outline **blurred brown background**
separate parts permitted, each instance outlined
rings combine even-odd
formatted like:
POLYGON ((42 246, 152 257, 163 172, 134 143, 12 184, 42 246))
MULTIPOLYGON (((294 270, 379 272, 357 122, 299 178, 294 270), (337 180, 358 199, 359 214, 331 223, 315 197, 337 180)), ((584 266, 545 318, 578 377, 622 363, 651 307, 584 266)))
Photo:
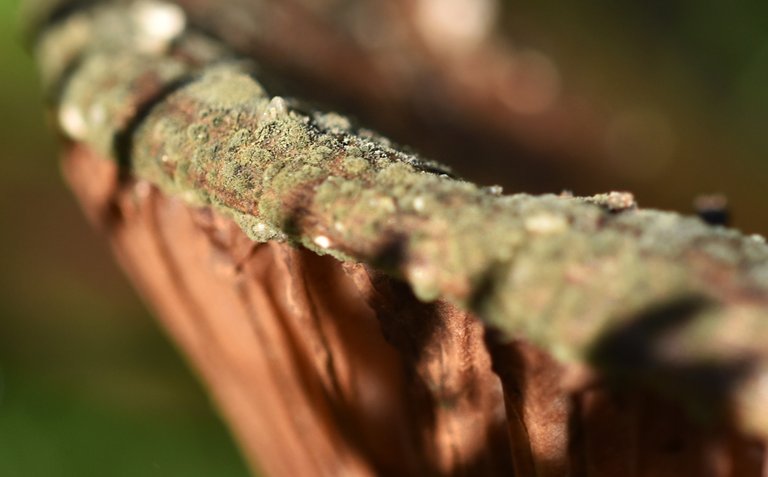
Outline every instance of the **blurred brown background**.
MULTIPOLYGON (((632 189, 642 206, 690 212, 696 194, 718 192, 729 196, 735 226, 749 233, 768 233, 768 215, 763 209, 768 173, 768 3, 761 1, 728 2, 592 0, 574 4, 562 1, 421 0, 384 2, 375 0, 286 0, 274 25, 310 16, 320 32, 336 29, 340 45, 352 45, 348 55, 306 55, 313 63, 287 54, 295 45, 248 20, 263 2, 180 0, 201 18, 208 18, 210 28, 291 78, 312 77, 295 85, 302 94, 328 101, 454 167, 464 176, 487 185, 501 183, 511 192, 556 192, 566 188, 580 194, 632 189), (383 72, 376 81, 355 76, 357 72, 383 72), (229 11, 246 11, 226 32, 222 26, 234 21, 229 11), (464 141, 464 135, 481 138, 486 147, 464 141), (446 106, 444 99, 453 95, 464 103, 446 106), (397 16, 408 14, 409 30, 397 16), (331 85, 327 93, 318 93, 323 82, 331 85), (324 67, 339 64, 338 72, 324 67), (205 14, 214 7, 218 16, 205 14)), ((3 146, 0 171, 0 476, 114 475, 247 475, 238 454, 200 387, 115 267, 104 242, 88 227, 59 176, 55 139, 46 124, 34 66, 21 44, 17 18, 18 0, 0 0, 0 142, 3 146)), ((296 37, 294 27, 284 29, 284 35, 296 37)))

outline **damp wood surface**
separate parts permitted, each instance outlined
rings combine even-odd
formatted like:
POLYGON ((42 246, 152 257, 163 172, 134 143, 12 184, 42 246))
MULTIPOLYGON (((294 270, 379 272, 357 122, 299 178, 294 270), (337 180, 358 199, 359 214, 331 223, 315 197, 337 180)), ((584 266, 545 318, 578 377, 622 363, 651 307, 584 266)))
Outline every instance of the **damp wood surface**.
POLYGON ((271 475, 430 475, 507 475, 511 468, 521 475, 606 475, 625 464, 637 475, 673 475, 681 469, 712 468, 712 475, 734 475, 739 464, 759 473, 763 454, 760 439, 768 437, 768 357, 763 343, 768 335, 768 250, 763 239, 670 213, 640 209, 626 192, 592 197, 509 195, 459 179, 447 168, 409 152, 337 114, 318 111, 291 97, 271 96, 259 80, 260 68, 190 25, 177 5, 155 2, 87 2, 64 14, 39 16, 36 54, 67 150, 66 174, 89 215, 110 237, 125 269, 206 379, 248 455, 271 475), (627 428, 605 424, 612 412, 627 420, 627 428), (166 15, 165 29, 156 29, 156 15, 166 15), (611 442, 623 442, 615 454, 604 451, 611 442), (674 420, 660 419, 666 408, 674 420))

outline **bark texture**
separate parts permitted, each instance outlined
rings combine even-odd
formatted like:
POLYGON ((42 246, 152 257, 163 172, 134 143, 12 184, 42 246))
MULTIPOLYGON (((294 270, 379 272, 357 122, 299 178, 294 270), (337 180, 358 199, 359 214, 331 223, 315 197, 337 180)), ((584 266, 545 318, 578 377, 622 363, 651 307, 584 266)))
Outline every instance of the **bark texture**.
POLYGON ((68 151, 64 170, 88 213, 108 233, 125 268, 203 374, 248 455, 271 475, 507 475, 513 470, 518 475, 759 475, 763 464, 762 439, 768 436, 768 359, 763 342, 768 335, 768 248, 761 237, 748 237, 673 214, 639 210, 627 193, 587 197, 510 195, 459 180, 445 167, 405 152, 338 115, 311 110, 297 100, 269 95, 256 79, 260 73, 222 44, 188 26, 184 12, 173 4, 153 2, 90 2, 41 17, 37 51, 68 151))
POLYGON ((715 425, 692 421, 678 404, 651 395, 640 386, 617 388, 593 379, 575 391, 569 384, 568 369, 540 349, 523 340, 509 342, 486 330, 480 320, 444 301, 422 304, 405 284, 361 264, 351 264, 282 243, 253 243, 234 222, 209 208, 191 207, 181 199, 168 196, 145 180, 121 179, 116 165, 79 145, 69 150, 64 162, 64 173, 90 219, 108 235, 121 265, 203 378, 253 467, 273 476, 318 475, 481 475, 634 477, 695 476, 762 476, 764 450, 762 441, 743 437, 726 423, 715 425))

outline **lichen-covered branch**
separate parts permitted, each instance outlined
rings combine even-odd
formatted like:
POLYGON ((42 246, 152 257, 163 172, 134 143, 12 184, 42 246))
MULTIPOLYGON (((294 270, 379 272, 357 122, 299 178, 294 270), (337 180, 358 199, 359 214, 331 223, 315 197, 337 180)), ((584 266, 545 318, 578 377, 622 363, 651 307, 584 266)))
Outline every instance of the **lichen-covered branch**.
POLYGON ((565 363, 587 363, 606 373, 628 378, 684 400, 693 411, 708 417, 716 411, 730 413, 743 430, 768 436, 768 351, 768 248, 761 237, 749 237, 675 214, 637 209, 625 194, 586 199, 563 196, 502 195, 496 188, 483 188, 453 177, 448 169, 397 148, 372 132, 352 126, 344 116, 311 110, 292 98, 271 97, 258 81, 259 69, 233 55, 225 46, 186 25, 184 13, 175 5, 153 2, 109 2, 76 9, 43 22, 36 51, 62 132, 69 140, 83 143, 118 162, 128 175, 149 180, 165 192, 200 206, 210 206, 236 220, 253 241, 284 240, 345 261, 366 262, 405 280, 424 302, 440 298, 476 313, 505 340, 523 337, 540 345, 565 363))

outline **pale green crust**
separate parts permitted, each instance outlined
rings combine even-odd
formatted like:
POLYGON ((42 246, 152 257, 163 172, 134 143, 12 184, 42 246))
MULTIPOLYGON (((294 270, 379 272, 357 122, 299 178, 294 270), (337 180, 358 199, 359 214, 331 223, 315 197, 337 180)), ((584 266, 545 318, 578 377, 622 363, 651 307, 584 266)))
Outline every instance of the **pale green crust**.
POLYGON ((443 299, 476 313, 509 340, 524 337, 540 345, 565 362, 589 361, 607 371, 625 372, 625 363, 600 353, 605 337, 631 324, 649 310, 692 301, 691 317, 661 337, 648 352, 658 375, 650 376, 651 385, 696 402, 698 389, 664 374, 665 370, 700 363, 751 360, 750 376, 732 385, 730 405, 745 429, 768 435, 768 408, 760 405, 768 394, 768 350, 768 248, 761 237, 749 237, 674 214, 637 209, 630 196, 613 193, 584 199, 562 196, 499 195, 499 191, 452 178, 448 169, 393 148, 386 139, 353 128, 345 117, 329 113, 304 114, 291 107, 294 101, 269 96, 243 63, 222 60, 226 47, 186 31, 158 52, 137 51, 136 30, 122 25, 129 5, 107 5, 86 11, 68 20, 88 23, 89 42, 82 41, 82 31, 70 24, 52 26, 39 43, 38 54, 49 82, 66 69, 60 58, 77 58, 80 64, 63 89, 57 107, 66 134, 109 157, 126 162, 129 172, 196 206, 210 206, 235 220, 253 241, 285 240, 340 260, 366 262, 408 282, 421 301, 443 299), (135 124, 135 113, 150 100, 152 109, 135 124), (121 150, 119 140, 130 126, 129 150, 121 150))

